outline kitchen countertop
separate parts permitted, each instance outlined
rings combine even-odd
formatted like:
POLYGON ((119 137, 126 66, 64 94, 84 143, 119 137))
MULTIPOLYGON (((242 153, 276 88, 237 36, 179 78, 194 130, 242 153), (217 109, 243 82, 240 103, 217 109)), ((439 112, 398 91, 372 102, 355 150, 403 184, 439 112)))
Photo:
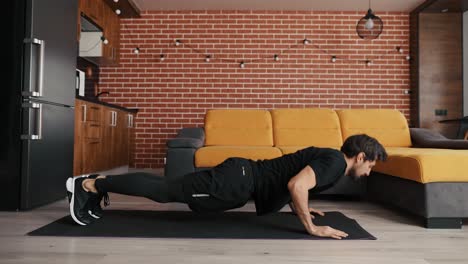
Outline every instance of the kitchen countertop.
POLYGON ((105 106, 114 108, 129 112, 135 113, 139 112, 137 108, 128 108, 113 104, 98 100, 99 99, 93 98, 80 96, 76 96, 76 99, 93 103, 99 104, 105 106))

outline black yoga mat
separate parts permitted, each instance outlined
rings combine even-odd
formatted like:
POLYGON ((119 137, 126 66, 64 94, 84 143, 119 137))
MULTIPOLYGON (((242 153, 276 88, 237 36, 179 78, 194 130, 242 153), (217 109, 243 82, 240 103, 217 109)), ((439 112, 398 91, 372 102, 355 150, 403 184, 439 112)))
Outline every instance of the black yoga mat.
MULTIPOLYGON (((140 211, 118 210, 106 210, 104 217, 87 226, 80 226, 73 222, 71 217, 67 216, 31 232, 27 235, 40 236, 123 237, 168 238, 205 238, 228 239, 332 239, 330 238, 321 238, 308 235, 298 218, 291 213, 281 212, 262 216, 258 216, 253 212, 231 212, 200 214, 187 211, 140 211)), ((328 225, 348 233, 347 239, 364 239, 375 240, 376 238, 366 231, 353 219, 347 217, 339 212, 325 212, 325 216, 315 216, 314 225, 328 225)))

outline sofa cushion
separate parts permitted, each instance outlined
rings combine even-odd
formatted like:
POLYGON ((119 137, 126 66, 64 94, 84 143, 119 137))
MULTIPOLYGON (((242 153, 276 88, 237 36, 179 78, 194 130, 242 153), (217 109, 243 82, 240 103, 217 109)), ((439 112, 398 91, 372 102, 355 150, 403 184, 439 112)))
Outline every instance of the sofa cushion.
POLYGON ((373 170, 382 173, 422 183, 441 182, 468 182, 468 150, 431 149, 427 148, 395 148, 389 147, 385 149, 389 155, 387 162, 378 162, 373 170))
POLYGON ((343 140, 344 140, 350 136, 363 133, 375 138, 385 147, 411 147, 411 141, 409 129, 406 118, 398 110, 384 109, 348 109, 346 110, 337 110, 341 125, 343 140))
POLYGON ((272 122, 270 112, 265 110, 252 110, 230 109, 218 109, 214 110, 208 110, 205 116, 205 129, 206 137, 205 146, 212 146, 221 145, 228 146, 273 146, 273 141, 272 122))
POLYGON ((270 159, 278 157, 282 155, 281 151, 277 148, 273 147, 255 146, 209 146, 207 147, 203 147, 199 149, 195 152, 195 167, 199 168, 202 167, 212 167, 218 165, 226 159, 232 157, 240 157, 254 160, 263 159, 270 159))
POLYGON ((273 123, 273 129, 274 145, 281 148, 287 146, 300 146, 331 147, 339 147, 343 144, 339 119, 335 111, 328 109, 276 109, 271 111, 273 123))

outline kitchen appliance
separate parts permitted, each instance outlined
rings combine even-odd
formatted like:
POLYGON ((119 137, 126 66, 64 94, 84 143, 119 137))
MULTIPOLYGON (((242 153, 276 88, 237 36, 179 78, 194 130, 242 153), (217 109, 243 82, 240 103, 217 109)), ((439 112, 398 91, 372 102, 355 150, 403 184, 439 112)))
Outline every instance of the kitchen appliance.
POLYGON ((6 34, 7 50, 4 50, 7 73, 7 84, 2 90, 2 100, 0 111, 3 121, 0 134, 0 185, 2 189, 0 193, 0 210, 19 210, 37 207, 65 197, 65 181, 73 172, 74 121, 74 110, 77 45, 77 0, 16 0, 4 2, 11 12, 7 12, 6 34))
POLYGON ((85 73, 82 71, 78 69, 76 69, 76 94, 80 96, 85 96, 85 73))

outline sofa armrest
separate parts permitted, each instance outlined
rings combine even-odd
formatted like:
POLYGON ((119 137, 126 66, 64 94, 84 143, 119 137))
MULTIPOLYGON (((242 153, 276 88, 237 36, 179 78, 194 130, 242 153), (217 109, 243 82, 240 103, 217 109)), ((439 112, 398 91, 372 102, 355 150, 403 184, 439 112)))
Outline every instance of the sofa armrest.
POLYGON ((205 135, 204 128, 182 128, 178 133, 177 138, 189 138, 198 139, 204 142, 205 138, 205 135))
POLYGON ((439 133, 428 129, 422 128, 410 128, 411 139, 413 147, 422 148, 433 148, 456 149, 468 149, 468 140, 453 139, 449 139, 445 137, 439 133))
POLYGON ((205 136, 204 129, 202 128, 182 128, 178 133, 176 137, 177 138, 169 139, 166 144, 168 148, 193 148, 197 149, 203 146, 204 144, 205 136))
POLYGON ((204 145, 205 137, 204 128, 183 128, 178 133, 176 137, 167 141, 167 147, 165 170, 165 175, 168 180, 176 180, 189 173, 195 172, 194 156, 196 151, 204 145))
POLYGON ((202 140, 195 138, 190 138, 176 137, 178 138, 171 139, 167 141, 167 147, 172 148, 193 148, 197 149, 203 146, 204 142, 202 140))

